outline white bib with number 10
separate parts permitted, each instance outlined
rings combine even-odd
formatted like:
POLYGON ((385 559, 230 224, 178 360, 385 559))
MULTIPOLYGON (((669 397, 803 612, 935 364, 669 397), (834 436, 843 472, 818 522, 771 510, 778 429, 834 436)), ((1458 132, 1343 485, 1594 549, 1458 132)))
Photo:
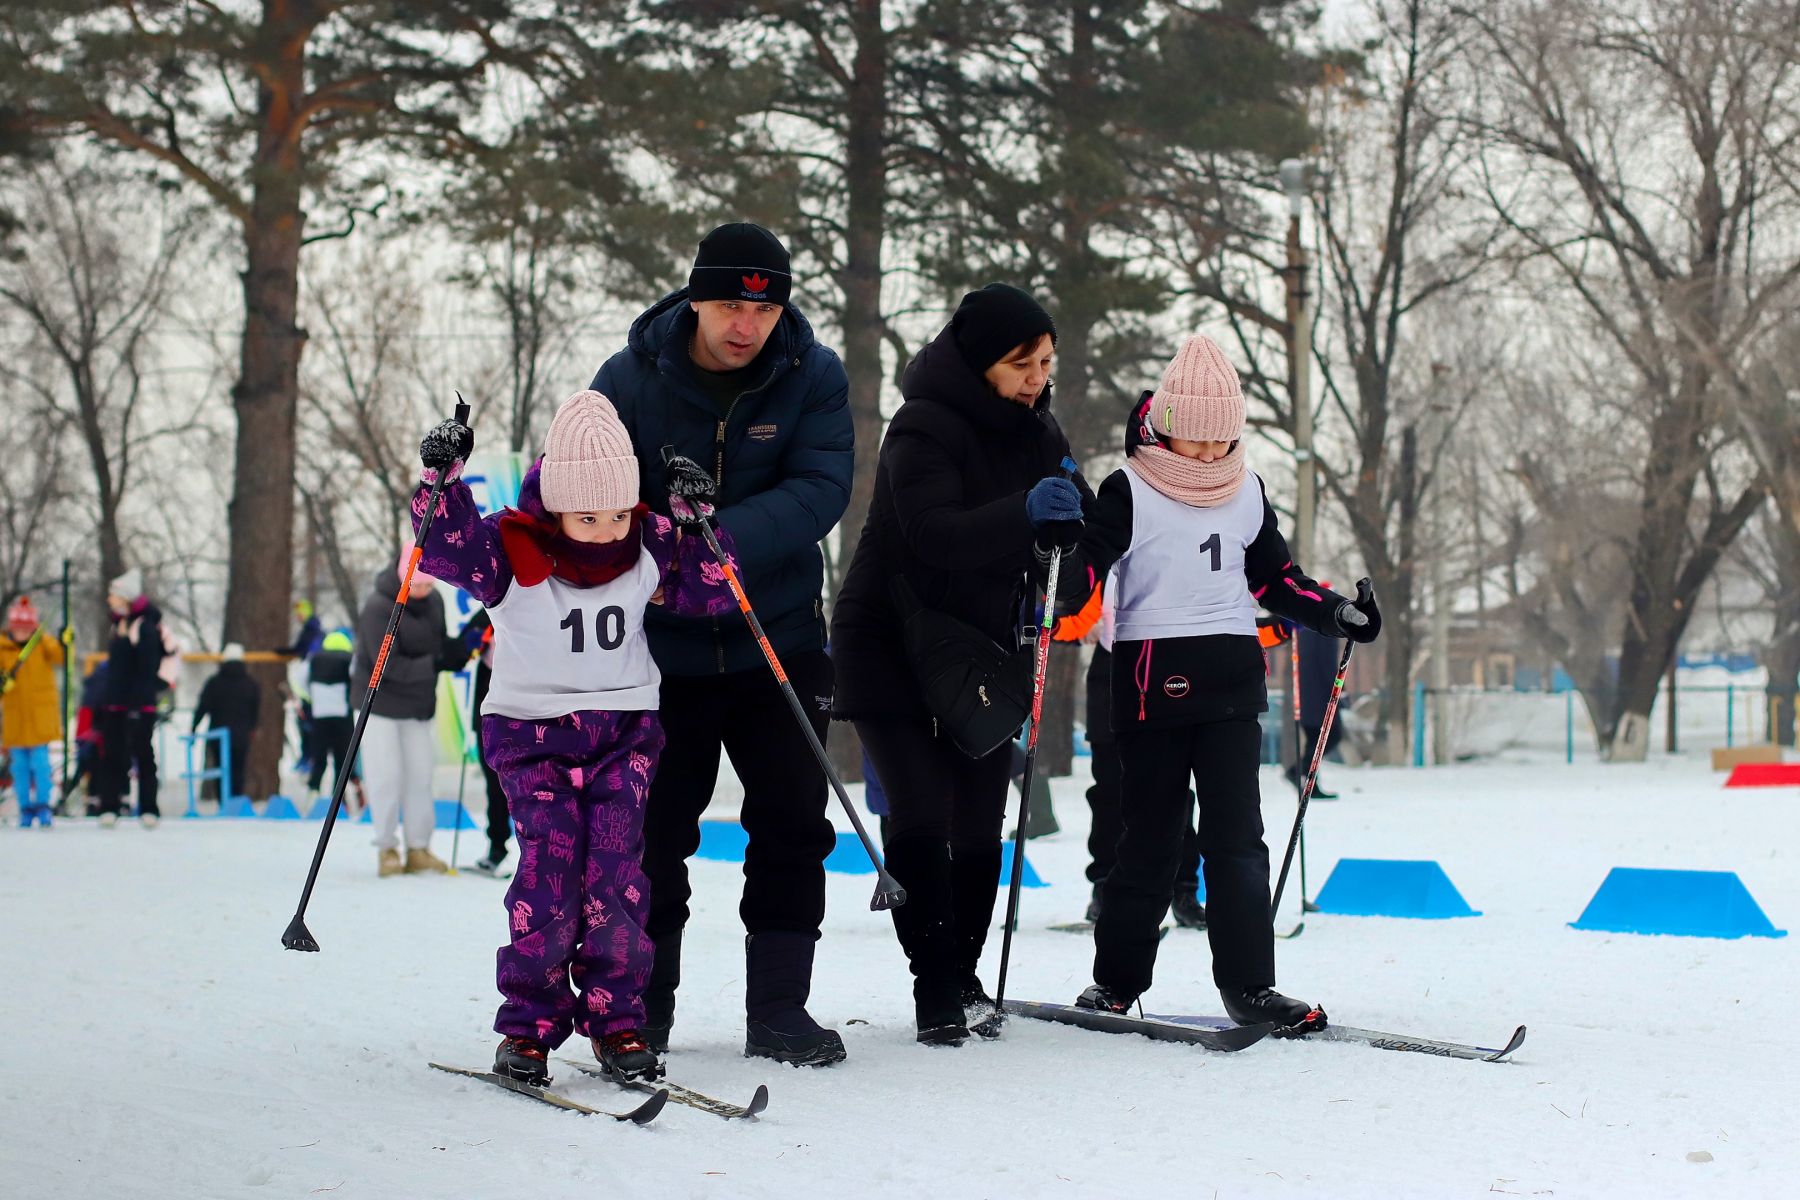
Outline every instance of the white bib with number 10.
POLYGON ((499 603, 488 608, 494 629, 492 685, 482 704, 482 713, 537 720, 555 718, 579 711, 649 711, 658 708, 660 675, 650 655, 643 627, 645 607, 659 585, 660 573, 650 552, 644 549, 635 568, 605 584, 582 588, 553 577, 527 587, 515 581, 499 603))

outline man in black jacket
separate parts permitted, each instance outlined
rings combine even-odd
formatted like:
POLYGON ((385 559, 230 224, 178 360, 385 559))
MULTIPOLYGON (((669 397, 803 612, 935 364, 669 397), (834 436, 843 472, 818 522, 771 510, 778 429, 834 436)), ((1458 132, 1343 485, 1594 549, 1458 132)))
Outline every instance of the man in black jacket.
POLYGON ((203 686, 193 717, 192 730, 197 734, 205 721, 212 731, 227 730, 230 766, 228 792, 220 798, 244 795, 244 775, 251 737, 257 725, 260 707, 260 687, 249 675, 244 662, 244 646, 232 642, 224 648, 220 668, 203 686))
MULTIPOLYGON (((710 469, 717 484, 717 523, 732 534, 746 591, 822 741, 829 717, 833 670, 824 649, 822 540, 849 504, 854 438, 844 369, 792 303, 788 252, 770 232, 751 223, 722 225, 702 240, 687 286, 656 303, 633 323, 627 346, 602 365, 591 386, 614 402, 643 464, 641 497, 654 511, 669 512, 661 464, 665 445, 710 469)), ((825 895, 823 861, 835 846, 825 779, 743 620, 678 618, 653 608, 645 618, 652 654, 662 674, 660 718, 668 741, 647 802, 644 869, 652 885, 647 931, 656 944, 654 971, 645 994, 647 1039, 659 1053, 668 1047, 690 891, 686 862, 699 846, 699 821, 713 794, 722 749, 745 787, 740 819, 748 836, 740 913, 746 929, 746 1054, 820 1066, 844 1058, 841 1036, 819 1026, 805 1010, 825 895)))

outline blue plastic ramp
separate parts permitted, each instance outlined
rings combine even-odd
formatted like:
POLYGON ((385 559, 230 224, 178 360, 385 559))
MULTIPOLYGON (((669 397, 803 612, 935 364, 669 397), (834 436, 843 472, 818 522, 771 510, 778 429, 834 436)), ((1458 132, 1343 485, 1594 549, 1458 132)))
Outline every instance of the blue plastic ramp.
POLYGON ((283 794, 274 794, 268 798, 262 818, 266 820, 300 820, 300 814, 292 801, 283 794))
POLYGON ((1573 928, 1613 932, 1727 938, 1751 936, 1777 938, 1786 936, 1787 931, 1775 928, 1735 872, 1613 867, 1573 928))
POLYGON ((1322 912, 1344 915, 1436 919, 1480 916, 1479 912, 1471 908, 1436 860, 1340 859, 1314 902, 1322 912))

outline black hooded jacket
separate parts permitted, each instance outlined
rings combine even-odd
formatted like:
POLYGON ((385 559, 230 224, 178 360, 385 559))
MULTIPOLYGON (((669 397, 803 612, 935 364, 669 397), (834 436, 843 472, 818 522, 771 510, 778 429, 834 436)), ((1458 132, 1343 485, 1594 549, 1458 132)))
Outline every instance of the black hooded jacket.
POLYGON ((246 733, 257 727, 260 707, 260 689, 242 661, 225 661, 203 687, 194 714, 192 727, 197 732, 203 722, 208 722, 212 729, 228 728, 246 733))
POLYGON ((836 677, 835 715, 840 719, 928 716, 906 656, 889 579, 903 573, 922 605, 960 618, 1008 649, 1016 644, 1028 576, 1042 574, 1033 551, 1035 534, 1025 509, 1025 493, 1042 479, 1056 475, 1070 447, 1050 411, 1049 387, 1031 410, 1003 399, 963 360, 947 327, 908 365, 902 380, 903 404, 890 423, 881 446, 870 511, 833 612, 830 642, 836 677))
MULTIPOLYGON (((434 586, 408 596, 372 707, 372 715, 396 719, 430 720, 436 713, 437 676, 445 639, 445 604, 434 586)), ((358 708, 363 707, 372 670, 401 584, 397 568, 391 564, 377 573, 371 593, 366 597, 355 626, 352 690, 352 704, 358 708)))

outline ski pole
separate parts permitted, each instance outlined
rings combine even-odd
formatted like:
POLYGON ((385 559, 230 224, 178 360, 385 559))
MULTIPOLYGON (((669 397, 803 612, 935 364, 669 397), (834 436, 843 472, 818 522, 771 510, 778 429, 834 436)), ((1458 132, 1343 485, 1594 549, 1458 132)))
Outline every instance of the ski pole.
MULTIPOLYGON (((878 875, 877 885, 870 905, 871 911, 882 911, 903 905, 906 901, 906 892, 889 872, 849 798, 842 782, 832 765, 794 689, 755 612, 732 564, 718 540, 709 522, 704 518, 695 523, 723 572, 728 584, 814 755, 827 777, 878 875)), ((672 446, 664 446, 662 451, 665 465, 673 455, 672 446)))
MULTIPOLYGON (((374 658, 364 700, 347 751, 338 766, 332 797, 295 914, 282 935, 282 946, 293 951, 317 952, 321 947, 305 925, 304 918, 357 754, 410 591, 412 582, 449 473, 448 469, 437 471, 414 544, 399 584, 399 589, 378 651, 374 658)), ((469 418, 469 407, 458 393, 454 419, 465 426, 469 418)))
MULTIPOLYGON (((1302 704, 1300 693, 1300 676, 1298 627, 1290 641, 1290 684, 1295 750, 1295 766, 1297 770, 1303 757, 1302 704)), ((1305 830, 1301 830, 1298 851, 1300 873, 1301 909, 1303 914, 1309 911, 1316 911, 1307 899, 1305 830)))
MULTIPOLYGON (((1004 1000, 1012 940, 1020 898, 1031 787, 1034 777, 1047 673, 1047 660, 1051 642, 1062 550, 1058 546, 1051 553, 1046 582, 1044 609, 1035 649, 1032 705, 1018 820, 1014 833, 1012 862, 1002 944, 1002 950, 995 996, 995 1013, 1004 1015, 1004 1000)), ((1076 470, 1075 460, 1065 455, 1061 465, 1066 478, 1076 470)))
POLYGON ((1271 915, 1278 910, 1279 903, 1302 832, 1304 818, 1314 787, 1328 737, 1336 716, 1348 666, 1355 643, 1346 638, 1344 649, 1338 663, 1333 685, 1323 717, 1321 728, 1308 771, 1301 788, 1298 809, 1270 906, 1271 915))

